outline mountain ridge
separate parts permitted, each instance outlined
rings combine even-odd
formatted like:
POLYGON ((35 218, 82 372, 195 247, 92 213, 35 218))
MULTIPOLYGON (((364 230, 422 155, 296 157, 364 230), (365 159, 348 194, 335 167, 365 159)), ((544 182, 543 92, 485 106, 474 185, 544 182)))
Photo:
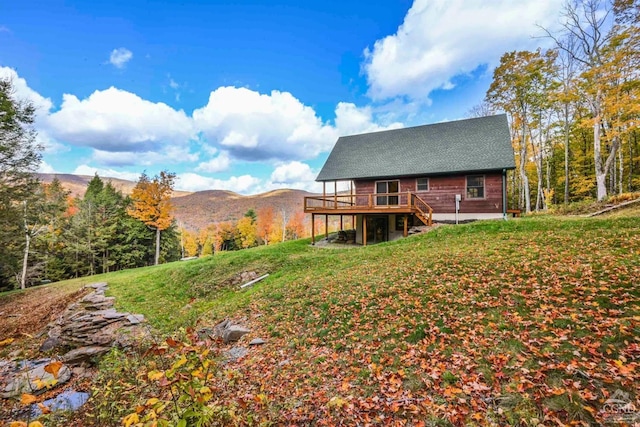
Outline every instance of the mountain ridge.
MULTIPOLYGON (((206 228, 210 224, 225 221, 235 221, 242 217, 249 209, 258 210, 270 206, 278 213, 283 213, 288 217, 299 211, 303 210, 304 197, 314 194, 302 190, 290 189, 278 189, 254 195, 243 195, 228 190, 212 189, 194 192, 174 191, 172 201, 179 226, 191 230, 198 230, 206 228)), ((58 178, 64 188, 68 189, 74 197, 82 197, 89 182, 94 176, 69 174, 50 174, 40 173, 36 176, 45 183, 50 183, 54 178, 58 178)), ((111 182, 113 186, 124 194, 129 195, 136 184, 135 182, 118 178, 100 177, 104 182, 111 182)))

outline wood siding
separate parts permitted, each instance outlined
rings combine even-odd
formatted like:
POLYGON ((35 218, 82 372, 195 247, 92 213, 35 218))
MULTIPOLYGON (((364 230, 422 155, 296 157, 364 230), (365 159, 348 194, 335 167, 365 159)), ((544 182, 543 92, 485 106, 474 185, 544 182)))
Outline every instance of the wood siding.
MULTIPOLYGON (((433 208, 434 213, 455 213, 455 194, 461 194, 460 213, 503 213, 502 176, 501 171, 492 173, 456 175, 452 176, 429 176, 429 190, 417 192, 417 178, 400 178, 400 192, 412 191, 433 208), (481 199, 466 199, 466 175, 483 175, 485 179, 485 197, 481 199)), ((355 180, 355 194, 375 194, 375 180, 355 180)))

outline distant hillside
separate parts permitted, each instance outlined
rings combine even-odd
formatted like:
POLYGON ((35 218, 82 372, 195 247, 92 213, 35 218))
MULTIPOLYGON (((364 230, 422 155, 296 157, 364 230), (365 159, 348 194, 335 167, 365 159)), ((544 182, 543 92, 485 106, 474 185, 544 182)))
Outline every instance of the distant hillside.
MULTIPOLYGON (((195 192, 176 191, 172 200, 175 210, 176 218, 182 227, 193 230, 201 229, 214 222, 227 221, 234 221, 240 218, 250 209, 258 210, 263 207, 272 206, 277 213, 284 210, 288 216, 303 209, 303 198, 313 194, 299 190, 282 189, 256 195, 246 196, 223 190, 211 190, 195 192)), ((74 196, 82 196, 86 190, 88 182, 94 177, 90 176, 67 174, 37 174, 43 182, 51 182, 54 178, 58 178, 64 187, 70 190, 74 196)), ((105 182, 110 181, 114 187, 126 194, 130 194, 134 186, 135 182, 115 178, 101 177, 105 182)))
POLYGON ((284 210, 288 216, 303 209, 304 197, 312 194, 299 190, 283 189, 285 190, 276 190, 261 194, 249 196, 245 196, 222 190, 213 190, 196 192, 182 197, 174 198, 173 202, 178 220, 182 222, 182 226, 188 229, 201 229, 214 222, 227 221, 234 221, 240 218, 250 209, 258 210, 263 207, 272 206, 277 213, 284 210))
MULTIPOLYGON (((57 174, 39 173, 41 174, 36 174, 42 182, 50 183, 54 178, 58 178, 64 187, 71 191, 73 196, 83 196, 86 190, 88 184, 94 176, 67 174, 57 174)), ((136 184, 135 182, 116 178, 106 177, 99 177, 105 182, 110 181, 115 188, 119 190, 124 194, 130 194, 136 184)), ((174 191, 174 197, 178 197, 190 194, 190 192, 182 191, 174 191)))

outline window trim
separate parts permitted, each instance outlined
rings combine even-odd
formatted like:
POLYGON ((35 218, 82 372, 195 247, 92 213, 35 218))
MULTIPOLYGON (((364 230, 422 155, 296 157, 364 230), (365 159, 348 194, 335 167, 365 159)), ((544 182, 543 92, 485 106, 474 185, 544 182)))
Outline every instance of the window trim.
POLYGON ((420 178, 416 178, 416 192, 426 192, 430 191, 430 181, 429 177, 418 177, 420 178), (427 187, 426 190, 422 189, 424 190, 419 189, 419 180, 422 180, 420 179, 426 180, 427 187))
MULTIPOLYGON (((471 200, 469 201, 478 200, 486 200, 486 175, 482 174, 476 174, 472 175, 465 175, 465 200, 471 200), (482 177, 482 197, 469 197, 469 177, 482 177)), ((475 186, 471 188, 479 188, 481 187, 475 186)))

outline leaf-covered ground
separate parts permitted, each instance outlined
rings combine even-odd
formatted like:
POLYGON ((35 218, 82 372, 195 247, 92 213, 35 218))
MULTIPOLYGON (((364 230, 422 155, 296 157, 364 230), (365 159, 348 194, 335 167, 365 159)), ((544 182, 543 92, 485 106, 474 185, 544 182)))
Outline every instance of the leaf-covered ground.
MULTIPOLYGON (((640 406, 640 218, 617 215, 608 219, 542 217, 441 227, 429 233, 389 243, 348 250, 312 248, 305 240, 225 254, 198 260, 95 277, 88 281, 107 280, 119 309, 144 314, 165 337, 179 327, 197 323, 196 329, 226 318, 245 319, 252 332, 241 340, 240 345, 260 336, 267 344, 249 348, 248 355, 236 362, 219 366, 205 388, 209 406, 227 409, 224 421, 242 425, 557 425, 564 424, 593 425, 630 419, 640 406), (227 285, 229 278, 246 269, 272 275, 245 292, 227 285)), ((96 424, 95 414, 102 410, 115 426, 124 414, 147 410, 149 399, 170 398, 170 386, 161 387, 163 371, 157 363, 123 358, 117 353, 101 366, 103 377, 96 383, 94 401, 85 424, 96 424)))
MULTIPOLYGON (((324 258, 288 279, 267 282, 251 295, 247 307, 233 314, 249 316, 255 336, 267 337, 269 343, 254 350, 219 379, 216 391, 219 402, 234 402, 257 419, 296 424, 376 424, 380 425, 467 424, 603 423, 614 419, 605 403, 618 389, 627 394, 638 409, 638 395, 640 351, 640 219, 598 220, 543 219, 508 222, 486 222, 460 227, 446 227, 419 237, 324 258)), ((215 310, 222 316, 224 306, 215 310)))

